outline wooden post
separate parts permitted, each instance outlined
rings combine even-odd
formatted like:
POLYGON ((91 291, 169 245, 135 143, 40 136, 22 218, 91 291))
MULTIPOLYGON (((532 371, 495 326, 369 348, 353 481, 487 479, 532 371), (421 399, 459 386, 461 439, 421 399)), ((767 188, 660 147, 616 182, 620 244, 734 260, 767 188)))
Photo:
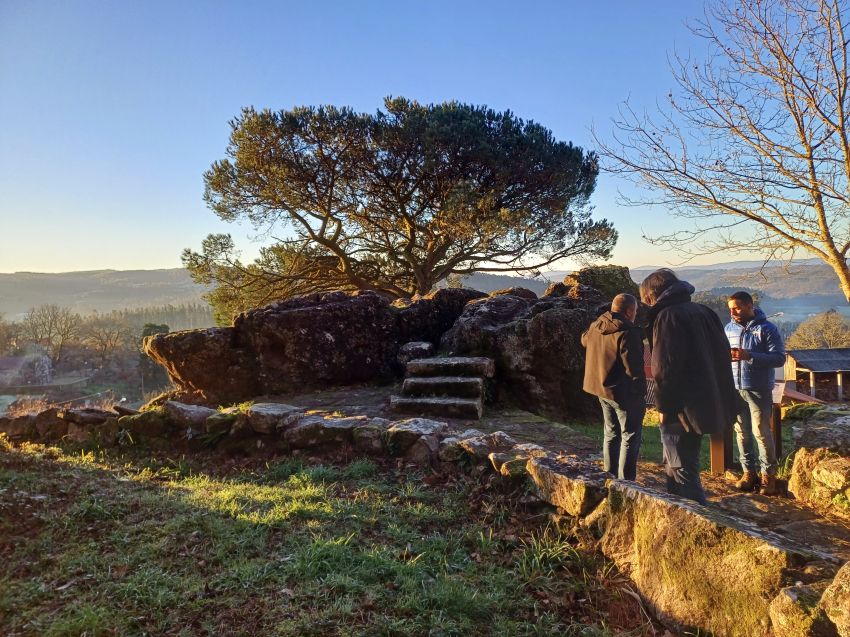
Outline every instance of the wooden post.
POLYGON ((809 371, 809 376, 810 390, 809 392, 812 397, 816 397, 816 393, 815 376, 814 372, 809 371))
POLYGON ((843 392, 843 373, 839 370, 836 375, 837 391, 837 401, 844 401, 843 392))
POLYGON ((710 440, 710 473, 717 475, 723 475, 727 469, 731 468, 732 464, 732 427, 728 426, 723 432, 711 435, 710 440))
POLYGON ((770 424, 772 436, 773 436, 777 459, 781 459, 783 454, 782 437, 781 412, 781 408, 779 404, 774 403, 772 406, 772 410, 770 424))

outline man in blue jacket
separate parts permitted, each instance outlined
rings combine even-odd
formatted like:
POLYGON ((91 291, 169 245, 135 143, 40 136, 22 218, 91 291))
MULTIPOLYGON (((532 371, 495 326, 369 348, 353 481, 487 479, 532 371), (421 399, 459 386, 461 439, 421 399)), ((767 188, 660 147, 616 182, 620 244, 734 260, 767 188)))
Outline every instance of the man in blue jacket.
POLYGON ((730 344, 733 376, 739 398, 737 406, 738 414, 735 429, 740 459, 744 472, 742 478, 734 486, 740 491, 751 491, 758 489, 762 495, 775 495, 777 463, 775 443, 771 432, 770 423, 773 401, 774 369, 784 364, 786 356, 782 339, 777 327, 767 320, 763 310, 754 307, 752 295, 740 290, 729 297, 728 306, 732 320, 725 326, 725 332, 730 344))

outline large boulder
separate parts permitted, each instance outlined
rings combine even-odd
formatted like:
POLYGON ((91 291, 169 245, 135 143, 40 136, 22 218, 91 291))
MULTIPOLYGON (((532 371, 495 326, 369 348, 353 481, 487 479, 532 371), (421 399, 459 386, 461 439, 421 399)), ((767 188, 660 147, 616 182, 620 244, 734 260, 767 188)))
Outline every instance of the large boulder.
POLYGON ((605 531, 600 544, 602 551, 632 578, 643 597, 659 617, 684 629, 698 627, 703 631, 716 636, 745 637, 767 634, 770 624, 770 604, 782 590, 802 578, 801 574, 806 561, 829 558, 788 544, 781 536, 761 530, 754 525, 685 500, 628 482, 611 480, 608 484, 608 508, 605 531))
POLYGON ((254 396, 357 383, 390 381, 404 371, 397 358, 400 344, 413 341, 438 342, 443 333, 451 327, 468 301, 485 295, 473 290, 444 289, 410 303, 394 306, 384 297, 374 292, 330 292, 286 299, 243 313, 236 318, 233 327, 196 330, 154 335, 145 339, 144 350, 152 359, 163 366, 176 386, 181 401, 225 404, 243 401, 254 396))
POLYGON ((834 624, 840 637, 850 637, 850 562, 847 562, 838 572, 831 583, 824 592, 819 603, 820 607, 834 624))
POLYGON ((257 378, 264 393, 272 394, 331 385, 350 384, 375 380, 388 380, 393 377, 397 350, 394 318, 384 297, 372 292, 352 293, 334 292, 285 300, 241 314, 236 318, 234 327, 251 346, 257 365, 257 378))
POLYGON ((437 290, 416 301, 396 311, 396 320, 398 339, 400 343, 406 343, 412 341, 425 341, 438 344, 443 333, 450 329, 462 312, 469 301, 479 298, 486 297, 485 293, 470 289, 460 288, 448 288, 437 290))
POLYGON ((598 403, 582 391, 585 352, 580 342, 580 335, 594 319, 599 297, 595 291, 584 298, 550 297, 534 300, 511 295, 502 295, 470 302, 452 328, 443 337, 440 348, 453 354, 486 356, 495 360, 500 397, 505 398, 530 411, 556 417, 596 413, 598 403))
POLYGON ((231 327, 182 331, 145 337, 142 350, 153 360, 164 367, 173 383, 184 393, 196 396, 204 402, 224 404, 241 401, 262 393, 257 374, 257 364, 253 353, 247 346, 239 331, 231 327))
POLYGON ((600 266, 590 266, 574 272, 563 279, 564 286, 571 287, 584 285, 597 290, 610 300, 619 293, 629 293, 639 299, 639 292, 638 285, 632 280, 628 267, 612 265, 604 265, 600 266))

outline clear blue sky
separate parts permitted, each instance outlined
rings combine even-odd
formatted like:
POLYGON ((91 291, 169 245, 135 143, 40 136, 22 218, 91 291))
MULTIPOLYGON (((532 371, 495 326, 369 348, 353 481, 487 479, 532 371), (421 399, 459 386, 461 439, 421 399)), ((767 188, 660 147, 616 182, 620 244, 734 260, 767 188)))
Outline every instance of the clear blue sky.
MULTIPOLYGON (((621 101, 650 108, 673 87, 666 58, 673 49, 699 51, 701 46, 685 28, 686 20, 702 14, 702 1, 587 2, 568 0, 545 2, 400 1, 277 2, 161 1, 82 1, 0 0, 0 272, 178 267, 182 248, 197 248, 209 232, 230 231, 249 258, 258 250, 251 227, 221 223, 202 201, 202 172, 224 154, 231 119, 246 105, 284 110, 298 105, 328 103, 374 112, 389 93, 431 103, 452 99, 506 109, 550 127, 557 137, 590 148, 590 125, 606 133, 621 101)), ((674 259, 641 241, 641 233, 669 229, 673 221, 665 212, 618 207, 615 192, 624 185, 603 174, 594 198, 597 214, 613 221, 622 236, 612 261, 632 266, 674 259)))

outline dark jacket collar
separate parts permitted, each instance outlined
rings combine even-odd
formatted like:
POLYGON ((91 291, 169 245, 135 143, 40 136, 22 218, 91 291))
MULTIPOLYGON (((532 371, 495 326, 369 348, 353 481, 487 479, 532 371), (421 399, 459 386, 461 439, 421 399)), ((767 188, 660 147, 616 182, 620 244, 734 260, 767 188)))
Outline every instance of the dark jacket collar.
POLYGON ((764 312, 759 308, 755 308, 754 316, 752 319, 742 326, 744 329, 748 329, 754 327, 759 324, 767 322, 767 318, 764 312))
POLYGON ((653 324, 656 317, 661 310, 672 305, 689 302, 695 289, 691 284, 686 281, 674 281, 660 293, 656 302, 650 309, 648 313, 648 322, 650 327, 653 324))

